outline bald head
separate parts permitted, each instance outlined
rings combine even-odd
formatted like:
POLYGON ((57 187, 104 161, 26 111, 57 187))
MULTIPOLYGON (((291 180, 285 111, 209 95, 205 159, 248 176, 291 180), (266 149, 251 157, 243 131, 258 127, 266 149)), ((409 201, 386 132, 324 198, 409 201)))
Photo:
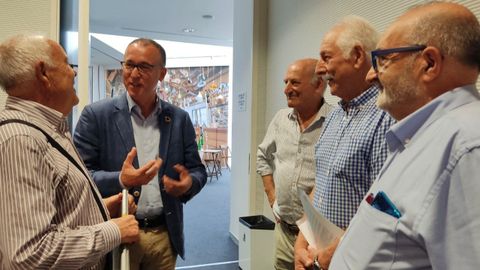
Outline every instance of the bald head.
POLYGON ((306 58, 308 59, 301 59, 297 60, 288 66, 284 79, 285 86, 284 91, 287 98, 287 102, 288 106, 295 109, 299 113, 301 118, 310 116, 316 113, 320 108, 323 101, 323 95, 326 85, 324 81, 315 74, 315 70, 317 59, 306 58))
POLYGON ((320 87, 324 90, 326 88, 326 84, 322 81, 320 77, 316 75, 315 70, 318 60, 313 58, 305 58, 303 59, 296 60, 296 61, 289 65, 289 69, 297 69, 301 71, 304 75, 310 78, 311 78, 310 82, 313 86, 317 87, 319 83, 322 83, 320 87))
POLYGON ((415 44, 420 44, 437 47, 444 55, 452 57, 461 63, 468 66, 480 67, 480 26, 476 17, 470 10, 463 6, 455 3, 436 2, 420 5, 414 7, 408 11, 398 19, 394 26, 401 24, 406 29, 405 34, 405 38, 415 44))
POLYGON ((480 63, 480 27, 475 15, 466 8, 458 4, 439 2, 433 2, 413 7, 398 18, 387 30, 378 44, 379 49, 387 49, 412 48, 412 51, 404 51, 396 54, 384 55, 383 61, 377 61, 378 70, 370 72, 366 79, 378 79, 384 87, 377 100, 377 105, 388 112, 397 120, 402 119, 442 94, 458 87, 474 84, 478 79, 480 63))

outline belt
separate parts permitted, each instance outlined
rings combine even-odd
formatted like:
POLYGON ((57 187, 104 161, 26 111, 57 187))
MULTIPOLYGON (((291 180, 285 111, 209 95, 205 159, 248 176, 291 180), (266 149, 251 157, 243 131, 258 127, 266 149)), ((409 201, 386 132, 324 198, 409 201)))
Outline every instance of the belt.
POLYGON ((165 225, 166 221, 165 222, 165 217, 162 213, 162 215, 156 217, 148 218, 144 218, 140 219, 138 218, 136 219, 138 222, 140 228, 151 228, 158 227, 164 225, 165 225))
POLYGON ((299 230, 298 226, 294 224, 290 224, 282 220, 280 223, 282 225, 293 234, 298 235, 299 231, 299 230))

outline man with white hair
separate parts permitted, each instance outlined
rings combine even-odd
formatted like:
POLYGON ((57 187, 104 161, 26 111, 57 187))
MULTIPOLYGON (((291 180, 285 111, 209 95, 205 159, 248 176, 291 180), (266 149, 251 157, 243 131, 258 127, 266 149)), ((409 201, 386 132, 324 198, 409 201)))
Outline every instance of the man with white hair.
POLYGON ((109 216, 118 215, 122 199, 120 194, 102 200, 71 140, 66 118, 78 101, 73 85, 76 74, 68 62, 66 54, 58 43, 41 36, 15 36, 0 44, 0 87, 4 88, 8 96, 5 109, 0 114, 0 221, 0 269, 103 269, 108 262, 106 254, 122 243, 131 243, 138 239, 138 224, 133 215, 126 216, 109 220, 109 216))
MULTIPOLYGON (((325 36, 321 44, 320 53, 321 60, 318 64, 316 72, 320 75, 326 74, 332 94, 342 99, 326 120, 325 128, 316 146, 315 156, 316 160, 316 181, 313 193, 313 203, 322 215, 338 226, 343 229, 347 228, 359 205, 386 159, 387 151, 384 134, 393 123, 393 119, 386 113, 378 109, 375 104, 379 89, 377 85, 365 81, 365 77, 371 66, 369 52, 374 49, 378 39, 378 34, 370 24, 361 17, 351 16, 346 18, 332 28, 325 36)), ((316 256, 307 249, 307 242, 301 234, 296 243, 296 269, 306 269, 312 265, 316 256)), ((334 249, 320 250, 318 259, 322 267, 327 267, 334 249)))

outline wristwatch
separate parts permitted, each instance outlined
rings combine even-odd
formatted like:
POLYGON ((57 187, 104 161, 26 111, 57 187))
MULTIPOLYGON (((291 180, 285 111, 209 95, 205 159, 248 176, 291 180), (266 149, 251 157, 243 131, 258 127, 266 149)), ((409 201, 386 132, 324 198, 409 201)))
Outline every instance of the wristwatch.
POLYGON ((317 257, 315 257, 313 265, 313 269, 316 270, 323 270, 323 269, 320 265, 317 259, 317 257))

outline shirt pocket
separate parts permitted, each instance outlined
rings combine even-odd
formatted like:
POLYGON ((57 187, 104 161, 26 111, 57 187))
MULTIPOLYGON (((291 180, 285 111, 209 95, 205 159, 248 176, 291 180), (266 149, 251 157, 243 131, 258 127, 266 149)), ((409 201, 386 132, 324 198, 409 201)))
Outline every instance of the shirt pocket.
POLYGON ((345 261, 355 262, 355 268, 360 269, 390 269, 395 257, 397 242, 396 236, 399 219, 394 217, 375 208, 363 200, 354 219, 352 221, 349 227, 348 237, 342 241, 343 251, 348 259, 345 261))

